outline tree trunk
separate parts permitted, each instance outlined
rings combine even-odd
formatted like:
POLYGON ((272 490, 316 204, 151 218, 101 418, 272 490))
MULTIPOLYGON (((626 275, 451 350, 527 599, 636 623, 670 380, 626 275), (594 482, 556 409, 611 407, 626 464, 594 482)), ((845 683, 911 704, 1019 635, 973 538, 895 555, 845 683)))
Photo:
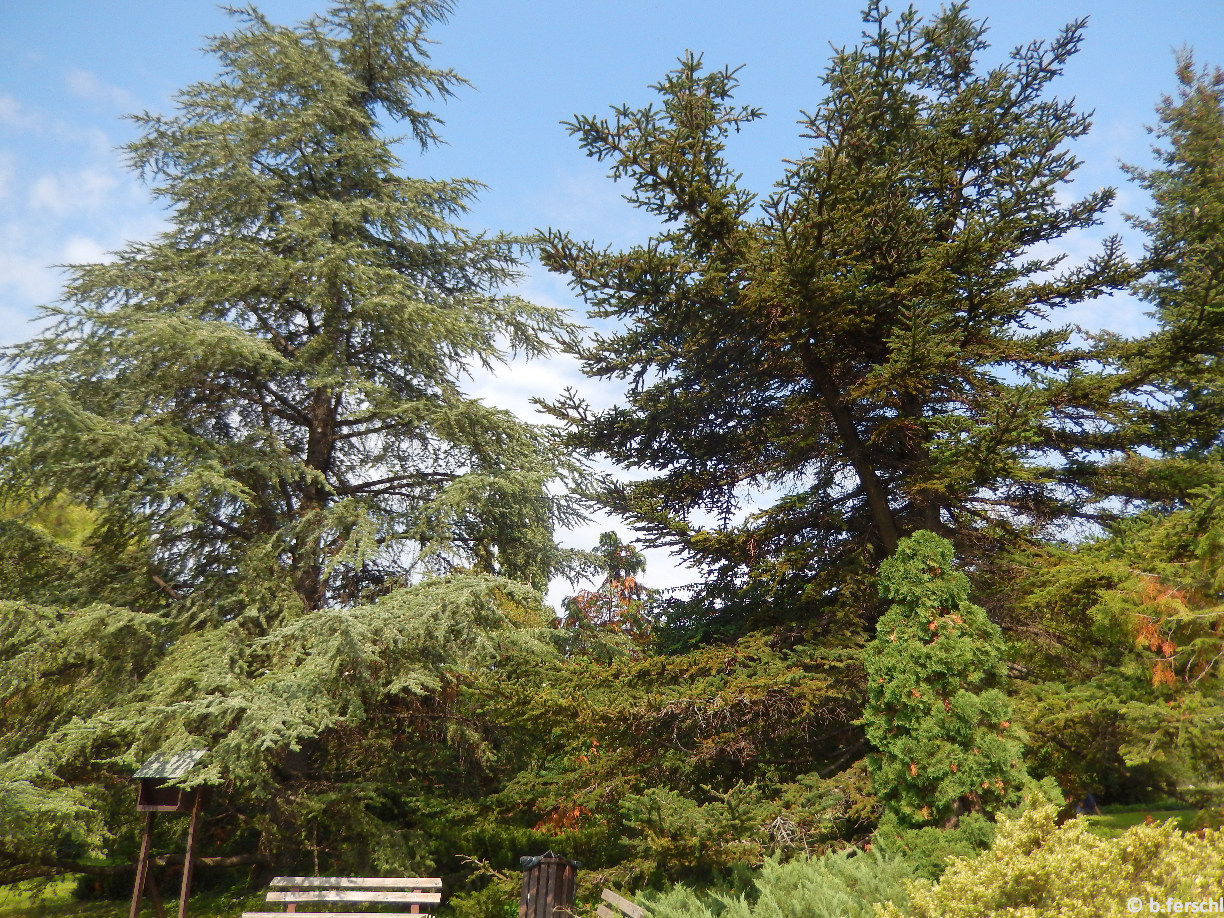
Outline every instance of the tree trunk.
POLYGON ((884 556, 889 556, 895 551, 899 539, 897 527, 886 490, 868 456, 868 452, 840 390, 834 383, 827 368, 809 348, 803 348, 803 364, 832 418, 842 444, 843 455, 851 464, 863 490, 878 537, 878 544, 884 556))
MULTIPOLYGON (((310 518, 327 509, 332 497, 328 482, 335 443, 336 407, 332 390, 321 386, 314 391, 308 410, 310 421, 305 461, 309 476, 303 486, 299 513, 301 518, 310 518)), ((298 537, 294 554, 294 585, 308 610, 321 609, 326 603, 327 585, 323 572, 322 549, 322 527, 313 519, 298 537)))

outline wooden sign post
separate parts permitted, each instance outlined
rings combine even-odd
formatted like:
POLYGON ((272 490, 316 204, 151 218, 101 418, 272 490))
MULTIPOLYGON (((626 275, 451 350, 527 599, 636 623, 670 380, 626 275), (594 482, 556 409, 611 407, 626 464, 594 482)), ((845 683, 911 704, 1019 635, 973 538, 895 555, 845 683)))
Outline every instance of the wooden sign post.
POLYGON ((145 814, 143 837, 136 867, 136 877, 129 918, 138 918, 142 899, 147 885, 157 918, 165 918, 159 890, 150 870, 152 862, 152 832, 154 817, 159 813, 190 815, 187 843, 179 901, 178 918, 186 918, 195 854, 196 831, 203 801, 204 790, 201 786, 190 790, 168 786, 168 782, 186 776, 205 754, 205 750, 193 750, 171 755, 155 755, 143 764, 132 776, 138 782, 136 810, 145 814))

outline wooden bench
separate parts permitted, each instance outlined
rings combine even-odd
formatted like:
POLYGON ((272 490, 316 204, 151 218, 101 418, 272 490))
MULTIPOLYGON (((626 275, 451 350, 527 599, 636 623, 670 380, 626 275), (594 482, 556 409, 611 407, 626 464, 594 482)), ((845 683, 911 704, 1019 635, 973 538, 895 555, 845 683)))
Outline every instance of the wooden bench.
POLYGON ((609 889, 605 888, 601 894, 602 899, 610 904, 613 908, 601 904, 597 907, 596 911, 599 918, 650 918, 646 910, 609 889))
POLYGON ((285 911, 256 911, 243 913, 242 918, 284 918, 286 913, 296 913, 299 905, 309 906, 306 912, 324 910, 333 918, 369 918, 371 912, 339 912, 330 910, 337 907, 361 905, 385 905, 408 906, 408 911, 378 912, 384 918, 430 918, 429 914, 422 911, 422 906, 437 906, 441 898, 441 880, 437 878, 400 877, 388 878, 315 877, 276 877, 271 881, 266 897, 267 903, 281 903, 285 911))

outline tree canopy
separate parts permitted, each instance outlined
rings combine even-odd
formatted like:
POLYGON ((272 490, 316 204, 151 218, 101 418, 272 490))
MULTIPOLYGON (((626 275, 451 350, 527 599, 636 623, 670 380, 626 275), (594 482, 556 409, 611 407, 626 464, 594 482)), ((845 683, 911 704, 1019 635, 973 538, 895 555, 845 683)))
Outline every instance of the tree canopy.
POLYGON ((44 336, 8 351, 4 484, 32 495, 67 493, 99 512, 98 539, 114 543, 147 538, 164 591, 188 605, 227 616, 279 604, 311 610, 346 602, 423 573, 472 568, 545 586, 558 561, 551 528, 563 511, 545 485, 558 474, 544 440, 519 420, 462 393, 465 371, 499 364, 508 353, 546 354, 566 330, 559 313, 497 291, 517 277, 520 239, 470 234, 455 223, 480 185, 474 181, 406 178, 381 121, 402 123, 421 145, 433 144, 438 120, 423 104, 450 94, 461 79, 429 64, 423 30, 447 11, 444 3, 352 1, 294 28, 274 25, 254 10, 238 13, 242 25, 210 46, 221 74, 179 92, 175 114, 136 116, 144 136, 127 146, 130 160, 170 208, 171 228, 154 241, 133 243, 108 262, 73 267, 63 301, 45 311, 55 322, 44 336))
POLYGON ((1224 166, 1218 153, 1224 138, 1224 70, 1199 69, 1188 52, 1182 51, 1177 62, 1178 96, 1163 99, 1157 110, 1159 122, 1151 131, 1163 143, 1153 148, 1157 163, 1154 168, 1129 167, 1128 172, 1152 200, 1148 215, 1131 217, 1132 223, 1146 235, 1150 270, 1135 289, 1152 307, 1158 330, 1123 346, 1126 384, 1139 390, 1137 426, 1143 431, 1142 441, 1167 453, 1181 451, 1200 457, 1224 446, 1220 433, 1224 427, 1219 356, 1224 345, 1224 166))
POLYGON ((506 654, 534 661, 555 654, 540 591, 567 563, 552 534, 573 512, 561 480, 570 468, 542 431, 463 392, 468 371, 550 351, 569 331, 560 314, 502 291, 518 277, 521 238, 469 233, 459 224, 478 182, 407 177, 385 124, 398 123, 420 147, 435 143, 439 119, 427 107, 463 81, 429 62, 425 30, 449 11, 444 2, 344 0, 294 28, 274 24, 252 8, 233 12, 238 26, 209 45, 220 74, 179 92, 173 114, 135 116, 143 135, 127 147, 130 160, 169 208, 169 229, 150 242, 134 242, 106 262, 75 266, 46 333, 7 352, 0 480, 14 514, 3 534, 22 560, 4 571, 0 626, 0 881, 90 866, 88 852, 123 855, 133 836, 121 776, 150 752, 207 747, 207 764, 190 780, 224 787, 232 813, 216 816, 217 839, 251 863, 290 864, 312 846, 336 849, 339 864, 372 857, 382 869, 405 873, 430 870, 410 814, 423 808, 421 788, 479 778, 455 763, 484 757, 454 714, 459 683, 506 654), (85 531, 73 546, 34 525, 61 503, 81 514, 85 531))
POLYGON ((604 501, 635 524, 649 542, 672 547, 707 567, 723 598, 752 585, 799 606, 817 604, 852 573, 889 555, 903 536, 922 528, 948 535, 971 558, 1082 511, 1090 499, 1083 460, 1106 445, 1099 435, 1100 399, 1086 380, 1091 357, 1056 320, 1059 309, 1116 291, 1129 277, 1117 238, 1085 263, 1066 267, 1048 246, 1096 223, 1114 196, 1107 188, 1068 202, 1063 193, 1078 164, 1068 145, 1089 130, 1089 118, 1050 95, 1051 85, 1080 44, 1083 22, 1072 23, 1055 40, 1019 47, 1003 65, 985 66, 985 27, 957 3, 924 23, 912 9, 895 19, 873 2, 861 45, 836 51, 824 79, 825 97, 800 123, 812 148, 784 171, 774 194, 758 202, 723 155, 727 138, 761 116, 758 110, 733 104, 734 71, 707 71, 693 55, 657 85, 659 106, 617 108, 612 118, 579 117, 569 127, 589 154, 611 164, 611 176, 630 184, 629 200, 663 220, 664 229, 640 246, 618 253, 550 232, 542 255, 550 268, 566 275, 603 324, 578 351, 589 377, 628 381, 623 403, 597 412, 574 393, 551 408, 571 425, 573 442, 648 476, 609 490, 604 501))
MULTIPOLYGON (((517 857, 551 848, 584 860, 583 882, 625 888, 699 881, 654 900, 665 911, 759 913, 782 908, 869 914, 875 899, 905 906, 904 876, 940 877, 952 857, 990 849, 994 819, 1034 791, 1134 802, 1167 792, 1208 801, 1224 770, 1224 465, 1219 367, 1224 76, 1179 59, 1180 92, 1158 107, 1156 164, 1129 170, 1150 199, 1144 258, 1130 264, 1114 237, 1078 263, 1059 253, 1102 220, 1113 192, 1068 193, 1089 118, 1054 93, 1085 24, 997 56, 963 3, 926 18, 869 3, 861 42, 833 52, 817 104, 800 122, 809 147, 764 198, 745 188, 725 149, 763 113, 733 101, 738 78, 689 54, 656 87, 658 104, 574 120, 569 129, 661 226, 641 244, 619 252, 555 231, 527 238, 464 229, 478 181, 408 177, 407 152, 439 142, 438 104, 464 81, 430 62, 427 30, 450 12, 446 0, 336 0, 326 13, 283 27, 248 8, 210 45, 219 75, 182 90, 170 115, 141 114, 128 158, 168 208, 169 229, 95 264, 75 265, 40 337, 6 350, 0 434, 0 882, 72 873, 125 878, 139 837, 128 774, 149 753, 208 749, 189 781, 219 788, 205 814, 206 863, 277 872, 443 874, 452 918, 493 918, 515 897, 517 857), (625 384, 620 403, 597 410, 580 390, 541 404, 565 427, 535 426, 468 395, 470 373, 561 348, 579 355, 590 378, 625 384), (553 535, 592 499, 698 567, 701 582, 683 604, 651 588, 640 548, 607 531, 591 553, 562 550, 553 535), (1060 310, 1129 287, 1154 307, 1155 330, 1134 340, 1059 325, 1060 310), (586 300, 595 326, 584 340, 563 314, 512 294, 530 246, 586 300), (541 591, 557 575, 583 569, 597 580, 550 610, 541 591), (749 894, 745 865, 768 864, 749 894), (591 475, 605 458, 625 474, 591 475)), ((1017 825, 1046 845, 1053 815, 1002 825, 990 857, 1005 859, 1017 825)), ((952 887, 908 893, 922 909, 952 887)), ((1171 876, 1194 859, 1169 845, 1171 876)))

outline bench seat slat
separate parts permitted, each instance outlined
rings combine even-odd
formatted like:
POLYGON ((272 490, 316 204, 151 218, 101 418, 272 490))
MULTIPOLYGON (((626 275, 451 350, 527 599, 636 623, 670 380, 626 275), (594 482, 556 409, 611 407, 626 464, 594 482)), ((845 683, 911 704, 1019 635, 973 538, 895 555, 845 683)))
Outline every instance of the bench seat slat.
POLYGON ((646 918, 647 914, 645 910, 641 907, 621 896, 611 890, 604 888, 601 895, 603 899, 613 905, 630 918, 646 918))
POLYGON ((334 918, 370 918, 374 916, 378 918, 434 918, 430 915, 422 913, 401 913, 341 912, 297 912, 293 913, 265 911, 243 912, 241 918, 292 918, 292 915, 303 916, 334 918))
POLYGON ((351 902, 424 905, 440 903, 441 894, 436 892, 391 891, 379 890, 346 890, 316 889, 315 890, 269 891, 266 897, 267 902, 298 903, 323 903, 334 902, 338 903, 351 902))
POLYGON ((416 877, 376 877, 372 878, 327 876, 329 877, 275 877, 269 884, 270 889, 296 888, 375 889, 442 890, 442 881, 438 878, 416 877))

